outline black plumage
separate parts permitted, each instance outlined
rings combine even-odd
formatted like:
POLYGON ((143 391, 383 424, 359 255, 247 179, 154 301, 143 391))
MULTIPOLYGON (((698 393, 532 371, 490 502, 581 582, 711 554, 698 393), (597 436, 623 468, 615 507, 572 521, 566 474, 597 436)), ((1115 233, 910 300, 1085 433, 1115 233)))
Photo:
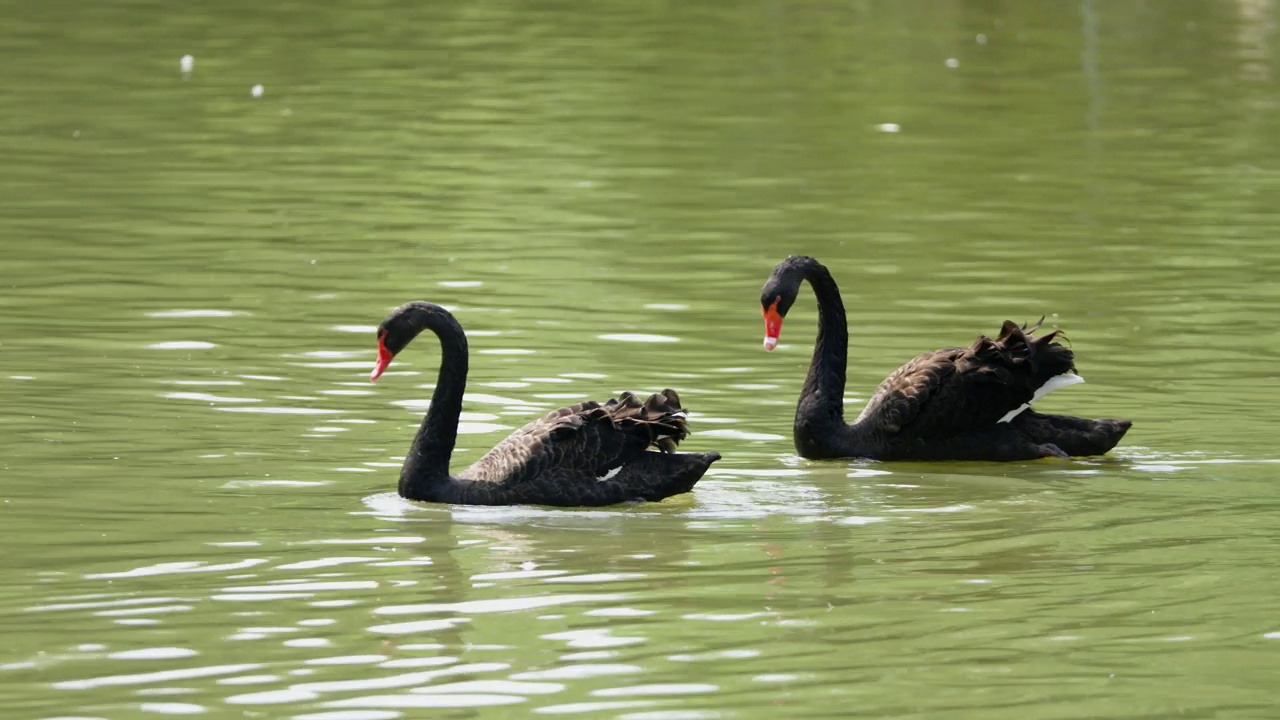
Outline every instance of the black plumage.
POLYGON ((819 308, 819 330, 812 360, 796 411, 794 437, 798 454, 813 459, 864 457, 885 460, 974 460, 997 461, 1104 454, 1117 444, 1132 424, 1126 420, 1095 420, 1040 414, 1027 407, 1047 383, 1075 383, 1073 351, 1057 342, 1058 330, 1036 337, 1035 329, 1006 321, 995 340, 982 336, 967 348, 946 348, 922 354, 893 372, 882 382, 853 424, 845 423, 843 412, 848 337, 845 311, 838 288, 827 269, 811 257, 791 256, 776 266, 762 290, 761 300, 766 322, 766 347, 773 347, 782 321, 806 279, 814 289, 819 308))
POLYGON ((449 461, 455 443, 469 361, 465 332, 449 311, 428 302, 412 302, 394 310, 378 328, 379 362, 371 378, 376 379, 392 358, 423 330, 432 330, 441 341, 442 361, 430 407, 406 457, 399 481, 399 494, 408 499, 471 505, 533 504, 563 506, 600 506, 635 500, 657 501, 676 494, 688 492, 720 455, 716 453, 676 453, 677 444, 688 436, 687 415, 675 391, 668 389, 642 400, 628 391, 604 403, 589 401, 555 410, 517 430, 473 464, 455 475, 449 475, 449 461))

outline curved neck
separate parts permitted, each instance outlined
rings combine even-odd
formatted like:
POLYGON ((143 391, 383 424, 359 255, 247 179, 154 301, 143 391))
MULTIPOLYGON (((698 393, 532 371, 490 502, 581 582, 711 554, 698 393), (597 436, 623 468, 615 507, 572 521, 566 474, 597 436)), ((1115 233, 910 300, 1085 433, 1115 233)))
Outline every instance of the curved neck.
POLYGON ((811 363, 802 392, 802 406, 807 397, 826 413, 831 413, 838 419, 843 419, 843 397, 846 380, 847 352, 848 336, 846 315, 839 289, 826 267, 815 261, 811 260, 798 268, 814 290, 818 306, 819 318, 819 327, 811 363))
POLYGON ((839 457, 847 454, 839 438, 845 438, 852 429, 844 423, 843 400, 846 379, 847 347, 848 338, 845 311, 838 287, 826 268, 810 257, 792 257, 779 269, 791 278, 779 279, 798 290, 801 279, 807 280, 815 293, 819 314, 819 326, 812 359, 795 412, 794 439, 800 456, 812 458, 839 457))
POLYGON ((468 369, 468 348, 465 334, 459 323, 443 309, 433 308, 424 311, 414 317, 415 326, 433 331, 439 339, 442 352, 441 364, 429 409, 414 439, 402 469, 399 485, 400 495, 411 499, 432 499, 432 489, 449 481, 449 461, 456 442, 458 425, 468 369))

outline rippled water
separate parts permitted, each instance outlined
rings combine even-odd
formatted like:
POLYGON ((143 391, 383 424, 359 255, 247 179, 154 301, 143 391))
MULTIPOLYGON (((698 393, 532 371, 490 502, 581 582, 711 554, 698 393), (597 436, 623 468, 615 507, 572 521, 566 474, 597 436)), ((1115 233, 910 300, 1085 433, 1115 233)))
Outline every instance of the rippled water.
POLYGON ((9 718, 258 717, 328 720, 553 715, 647 719, 838 716, 996 718, 1271 717, 1280 629, 1275 437, 1279 298, 1276 6, 1269 0, 1025 4, 763 3, 432 4, 379 0, 329 8, 287 5, 19 4, 3 2, 0 211, 0 535, 5 547, 0 595, 0 704, 9 718), (848 405, 853 413, 885 374, 916 353, 1044 314, 1067 331, 1088 383, 1045 400, 1048 410, 1135 420, 1122 446, 1108 458, 1007 464, 812 463, 795 457, 789 430, 812 339, 813 299, 803 295, 774 354, 761 351, 758 290, 773 264, 789 253, 812 253, 833 268, 851 315, 848 405), (468 508, 407 503, 393 494, 398 465, 430 395, 439 352, 419 342, 373 387, 373 328, 389 308, 415 298, 449 305, 467 328, 474 354, 456 462, 465 465, 526 420, 569 401, 674 386, 693 412, 689 448, 725 454, 694 492, 662 503, 594 509, 468 508))

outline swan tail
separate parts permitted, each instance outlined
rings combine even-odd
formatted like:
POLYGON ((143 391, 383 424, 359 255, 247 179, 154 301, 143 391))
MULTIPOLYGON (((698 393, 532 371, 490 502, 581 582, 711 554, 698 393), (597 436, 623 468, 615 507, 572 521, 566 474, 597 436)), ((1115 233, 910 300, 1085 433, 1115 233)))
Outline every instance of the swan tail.
POLYGON ((1014 425, 1020 433, 1038 444, 1054 444, 1069 456, 1088 456, 1103 455, 1115 447, 1131 427, 1132 421, 1117 419, 1089 419, 1060 415, 1051 415, 1028 411, 1019 415, 1014 425))
POLYGON ((556 506, 597 507, 629 502, 646 501, 656 502, 675 495, 689 492, 703 476, 711 464, 720 459, 719 453, 676 453, 642 452, 622 466, 606 480, 587 480, 579 469, 567 466, 554 466, 521 483, 512 483, 504 487, 494 484, 496 492, 486 495, 477 491, 476 496, 483 499, 471 499, 477 504, 536 504, 556 506))
POLYGON ((598 484, 602 493, 617 499, 613 502, 634 500, 659 501, 671 496, 689 492, 708 470, 711 464, 720 459, 720 454, 716 452, 700 453, 657 453, 647 452, 626 465, 614 479, 598 484))

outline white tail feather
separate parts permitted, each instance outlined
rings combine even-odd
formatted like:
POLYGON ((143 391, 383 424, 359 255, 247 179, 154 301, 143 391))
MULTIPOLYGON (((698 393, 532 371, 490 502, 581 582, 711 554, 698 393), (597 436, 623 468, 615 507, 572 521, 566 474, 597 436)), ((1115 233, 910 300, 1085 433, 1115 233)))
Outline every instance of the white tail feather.
POLYGON ((1004 415, 997 423, 1004 423, 1009 422, 1028 408, 1042 397, 1056 390, 1073 385, 1085 382, 1083 378, 1077 374, 1071 373, 1066 373, 1052 377, 1034 392, 1032 399, 1004 415))

